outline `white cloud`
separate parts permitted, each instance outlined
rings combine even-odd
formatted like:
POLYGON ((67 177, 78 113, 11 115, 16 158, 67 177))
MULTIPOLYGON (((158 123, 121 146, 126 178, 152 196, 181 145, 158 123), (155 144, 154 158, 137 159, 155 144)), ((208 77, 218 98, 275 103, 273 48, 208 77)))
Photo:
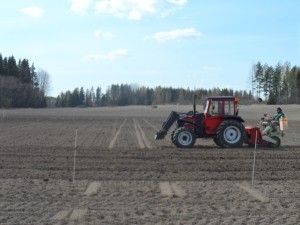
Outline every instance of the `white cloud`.
POLYGON ((182 8, 187 2, 187 0, 167 0, 165 1, 169 3, 168 4, 167 7, 163 8, 162 9, 160 13, 161 17, 165 17, 171 14, 176 12, 177 10, 182 8))
POLYGON ((128 55, 128 50, 126 49, 118 49, 120 50, 115 50, 103 55, 99 54, 88 55, 84 56, 83 60, 86 61, 90 61, 107 60, 114 60, 119 57, 123 57, 128 55))
POLYGON ((91 6, 92 2, 92 0, 70 0, 71 2, 71 11, 75 13, 83 14, 87 12, 85 11, 91 6))
POLYGON ((112 32, 108 32, 101 30, 96 30, 94 34, 96 38, 102 38, 109 39, 115 36, 113 35, 115 34, 110 33, 112 32))
POLYGON ((169 2, 173 4, 182 6, 186 4, 187 2, 187 0, 167 0, 167 2, 169 2))
POLYGON ((165 16, 179 9, 187 3, 187 0, 98 0, 95 5, 95 9, 97 14, 111 14, 117 17, 124 18, 131 20, 140 20, 144 15, 158 14, 162 16, 165 16))
POLYGON ((39 18, 43 16, 44 12, 45 11, 41 8, 36 6, 31 6, 33 7, 28 7, 21 9, 21 13, 22 12, 30 16, 35 18, 39 18))
POLYGON ((202 36, 201 32, 200 32, 193 28, 188 28, 184 29, 176 29, 171 31, 165 32, 160 32, 153 34, 155 35, 148 36, 144 39, 154 39, 159 42, 162 43, 173 40, 180 40, 196 38, 201 38, 202 36))

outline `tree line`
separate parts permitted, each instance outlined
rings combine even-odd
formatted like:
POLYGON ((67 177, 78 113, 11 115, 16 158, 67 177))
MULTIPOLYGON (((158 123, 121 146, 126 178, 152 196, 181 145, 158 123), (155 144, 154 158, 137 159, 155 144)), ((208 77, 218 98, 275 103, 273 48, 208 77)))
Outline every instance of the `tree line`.
POLYGON ((6 57, 3 58, 1 53, 0 56, 0 107, 11 107, 15 108, 24 107, 46 107, 45 89, 46 91, 46 75, 49 75, 44 71, 37 73, 33 62, 30 66, 28 59, 19 59, 17 62, 14 56, 6 57))
POLYGON ((105 92, 102 92, 101 87, 84 90, 84 87, 76 88, 72 91, 63 92, 56 98, 56 107, 75 107, 82 106, 86 107, 97 106, 114 106, 137 105, 147 105, 170 104, 191 104, 194 95, 197 95, 197 102, 203 102, 209 96, 234 96, 239 97, 241 103, 248 104, 253 103, 253 97, 251 91, 235 91, 232 89, 223 88, 225 89, 216 88, 210 89, 197 89, 193 90, 181 88, 164 87, 160 86, 153 88, 142 86, 135 84, 113 84, 107 88, 105 92))
MULTIPOLYGON (((234 91, 233 89, 221 88, 206 89, 200 88, 194 90, 181 88, 165 87, 160 86, 153 88, 137 85, 139 84, 112 84, 104 91, 99 87, 87 89, 82 88, 76 88, 72 91, 62 92, 56 99, 56 107, 74 107, 83 106, 87 107, 96 106, 114 106, 137 105, 180 104, 190 104, 195 94, 198 101, 203 101, 209 96, 234 96, 239 97, 241 104, 250 104, 256 101, 257 98, 262 98, 269 104, 300 104, 300 67, 293 66, 288 62, 283 64, 279 63, 275 66, 269 66, 267 63, 263 64, 259 61, 252 66, 251 79, 251 91, 234 91)), ((31 66, 28 59, 19 59, 17 62, 14 56, 4 57, 0 54, 0 107, 11 107, 15 108, 24 107, 46 107, 46 95, 49 90, 49 74, 43 70, 37 70, 32 62, 31 66)))
POLYGON ((266 62, 264 65, 259 61, 253 65, 253 69, 251 75, 252 93, 256 93, 257 96, 265 99, 268 104, 300 104, 300 67, 294 66, 292 67, 289 61, 283 64, 279 63, 275 66, 269 66, 266 62))

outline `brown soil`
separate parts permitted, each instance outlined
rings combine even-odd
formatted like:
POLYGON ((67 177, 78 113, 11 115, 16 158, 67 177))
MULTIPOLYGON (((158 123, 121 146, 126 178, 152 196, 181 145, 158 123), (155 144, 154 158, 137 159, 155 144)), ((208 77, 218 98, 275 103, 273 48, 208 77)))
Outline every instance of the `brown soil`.
MULTIPOLYGON (((6 110, 1 112, 0 127, 0 224, 169 224, 298 224, 300 220, 300 162, 300 144, 298 136, 300 125, 299 113, 300 105, 282 106, 289 121, 289 127, 282 141, 282 146, 276 150, 259 147, 256 152, 254 182, 252 186, 252 176, 254 149, 247 146, 237 149, 220 149, 209 139, 205 140, 201 139, 197 140, 195 147, 187 150, 176 148, 169 140, 169 134, 165 140, 155 141, 154 136, 171 110, 184 112, 189 111, 190 106, 159 106, 157 110, 149 107, 127 107, 74 109, 6 110), (75 174, 73 174, 75 152, 76 154, 75 174)), ((242 106, 239 113, 249 124, 258 126, 259 119, 265 111, 273 112, 276 107, 264 106, 242 106)))

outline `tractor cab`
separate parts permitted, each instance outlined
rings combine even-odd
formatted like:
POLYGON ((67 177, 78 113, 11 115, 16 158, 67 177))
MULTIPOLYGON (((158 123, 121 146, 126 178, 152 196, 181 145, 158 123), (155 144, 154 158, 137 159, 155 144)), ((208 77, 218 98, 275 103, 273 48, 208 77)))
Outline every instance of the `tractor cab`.
POLYGON ((220 117, 233 116, 237 116, 238 114, 238 108, 237 106, 238 102, 238 98, 234 97, 229 97, 225 96, 227 97, 211 97, 206 100, 204 107, 204 114, 205 114, 212 117, 220 117))
POLYGON ((220 96, 218 97, 211 97, 207 99, 205 104, 204 111, 204 133, 208 135, 212 135, 216 134, 216 132, 219 126, 224 120, 235 119, 241 122, 245 122, 242 118, 238 116, 238 98, 234 97, 220 96))

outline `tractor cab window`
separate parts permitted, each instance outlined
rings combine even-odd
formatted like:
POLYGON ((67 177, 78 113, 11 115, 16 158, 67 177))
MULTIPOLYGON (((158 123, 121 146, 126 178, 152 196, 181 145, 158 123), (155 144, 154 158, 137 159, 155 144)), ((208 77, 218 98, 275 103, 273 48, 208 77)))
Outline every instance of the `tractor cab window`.
POLYGON ((213 100, 211 101, 211 105, 210 109, 209 114, 213 116, 221 116, 222 114, 222 101, 213 100))
POLYGON ((234 116, 234 111, 235 113, 234 106, 234 102, 232 101, 224 101, 224 109, 225 115, 232 116, 234 116))

